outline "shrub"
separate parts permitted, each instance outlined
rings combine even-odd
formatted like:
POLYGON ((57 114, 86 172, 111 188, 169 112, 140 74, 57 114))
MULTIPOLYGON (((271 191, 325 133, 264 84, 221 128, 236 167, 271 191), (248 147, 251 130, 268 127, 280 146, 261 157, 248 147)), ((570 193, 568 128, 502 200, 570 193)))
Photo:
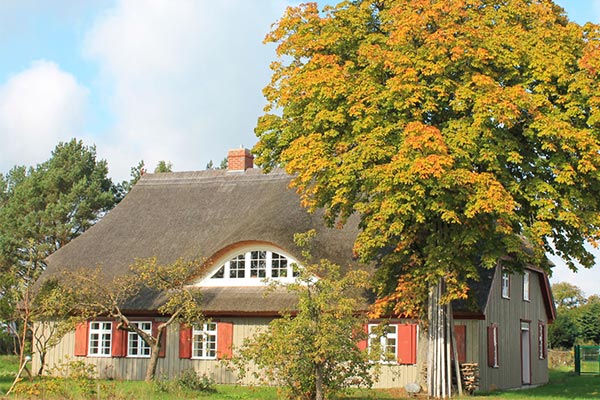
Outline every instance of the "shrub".
POLYGON ((154 380, 155 391, 169 393, 179 391, 199 391, 208 393, 212 393, 216 392, 216 388, 214 380, 205 374, 200 375, 194 369, 185 369, 175 379, 171 380, 165 379, 164 377, 154 380))
POLYGON ((40 397, 44 398, 47 395, 57 396, 66 399, 97 398, 98 394, 102 392, 102 396, 110 398, 114 397, 116 390, 114 386, 98 380, 98 374, 95 365, 88 364, 80 360, 72 360, 67 356, 63 361, 57 364, 47 371, 50 376, 44 377, 33 383, 19 384, 15 389, 15 393, 23 395, 40 397))

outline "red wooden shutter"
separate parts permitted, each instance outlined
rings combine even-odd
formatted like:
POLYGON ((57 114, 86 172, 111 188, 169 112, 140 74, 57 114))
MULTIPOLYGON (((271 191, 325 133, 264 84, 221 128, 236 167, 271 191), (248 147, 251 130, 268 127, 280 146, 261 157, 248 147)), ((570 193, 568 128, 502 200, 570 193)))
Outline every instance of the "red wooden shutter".
POLYGON ((366 335, 367 336, 363 339, 359 340, 358 339, 357 346, 360 351, 363 351, 367 349, 368 347, 368 325, 364 325, 363 329, 366 335))
POLYGON ((233 333, 233 323, 229 322, 217 322, 217 359, 228 359, 232 357, 233 333))
MULTIPOLYGON (((161 343, 159 352, 158 357, 164 358, 166 354, 166 344, 167 328, 164 328, 163 331, 161 339, 161 343)), ((151 328, 152 336, 155 337, 158 335, 158 325, 163 322, 159 321, 152 320, 151 323, 151 328)))
POLYGON ((127 353, 127 346, 128 332, 124 330, 118 329, 119 324, 115 321, 116 322, 112 322, 112 353, 111 353, 113 357, 125 357, 127 353))
POLYGON ((77 325, 75 331, 75 343, 74 356, 87 356, 88 344, 88 330, 89 322, 83 322, 78 324, 77 325))
MULTIPOLYGON (((454 325, 454 332, 457 350, 458 358, 459 363, 466 363, 466 325, 454 325)), ((454 354, 452 352, 452 357, 454 354)))
POLYGON ((498 360, 499 356, 498 351, 498 335, 497 326, 492 324, 492 325, 488 326, 487 330, 488 362, 488 366, 493 368, 498 366, 499 362, 498 360))
POLYGON ((179 333, 179 358, 191 358, 192 354, 192 327, 181 323, 179 333))
POLYGON ((547 357, 546 331, 544 322, 540 321, 538 323, 538 343, 539 359, 546 359, 547 357), (541 348, 539 347, 542 346, 541 348))
POLYGON ((417 342, 417 324, 397 324, 398 341, 397 352, 398 363, 403 364, 416 364, 417 342))
POLYGON ((543 343, 543 351, 544 359, 547 359, 548 354, 547 335, 547 328, 546 324, 542 323, 543 343))

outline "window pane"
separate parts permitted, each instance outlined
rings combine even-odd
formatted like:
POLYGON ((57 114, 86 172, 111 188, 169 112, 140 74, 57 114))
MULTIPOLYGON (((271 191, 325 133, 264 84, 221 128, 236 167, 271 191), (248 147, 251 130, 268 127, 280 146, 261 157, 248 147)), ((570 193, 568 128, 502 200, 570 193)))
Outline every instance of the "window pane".
POLYGON ((210 278, 213 279, 219 279, 224 278, 225 265, 224 267, 224 265, 210 278))
POLYGON ((110 349, 111 335, 106 333, 102 335, 102 354, 107 355, 111 354, 110 353, 110 349))
POLYGON ((250 270, 250 277, 254 278, 258 277, 259 278, 266 278, 266 251, 251 251, 250 270))
POLYGON ((90 354, 96 354, 98 353, 99 335, 97 334, 91 334, 90 337, 90 348, 89 350, 90 354))
POLYGON ((501 282, 502 286, 501 290, 503 299, 504 298, 509 298, 510 294, 510 278, 508 273, 507 272, 503 272, 502 274, 502 278, 501 282))
POLYGON ((245 276, 245 254, 241 254, 231 260, 230 261, 230 278, 244 278, 245 276))
POLYGON ((193 357, 199 358, 203 356, 203 346, 204 338, 200 335, 196 335, 194 336, 193 345, 193 357))
POLYGON ((288 277, 288 267, 287 258, 277 253, 272 253, 271 277, 288 277))

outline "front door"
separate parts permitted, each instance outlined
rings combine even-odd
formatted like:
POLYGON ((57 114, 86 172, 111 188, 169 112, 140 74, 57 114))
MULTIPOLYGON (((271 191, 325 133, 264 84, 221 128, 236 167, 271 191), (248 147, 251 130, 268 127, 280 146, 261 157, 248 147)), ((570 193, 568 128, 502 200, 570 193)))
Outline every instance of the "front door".
POLYGON ((530 329, 529 322, 521 322, 521 345, 522 375, 522 382, 525 386, 531 384, 531 362, 530 329))

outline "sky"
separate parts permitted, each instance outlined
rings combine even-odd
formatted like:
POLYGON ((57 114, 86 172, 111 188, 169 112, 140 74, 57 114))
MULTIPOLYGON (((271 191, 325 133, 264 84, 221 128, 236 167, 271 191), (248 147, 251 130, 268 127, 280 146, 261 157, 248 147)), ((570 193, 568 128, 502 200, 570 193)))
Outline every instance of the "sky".
MULTIPOLYGON (((13 165, 35 165, 48 159, 52 150, 58 143, 75 137, 96 148, 98 157, 107 160, 112 180, 118 182, 129 178, 131 168, 143 160, 151 171, 160 160, 171 161, 175 171, 202 170, 211 159, 218 165, 230 148, 252 147, 256 141, 253 130, 265 104, 262 89, 270 79, 269 63, 275 59, 274 46, 261 44, 272 23, 280 18, 289 2, 281 0, 99 0, 1 0, 0 6, 0 172, 7 172, 13 165)), ((552 259, 557 264, 551 282, 567 281, 580 287, 587 295, 600 294, 600 266, 574 274, 568 272, 561 260, 552 259)), ((600 0, 556 0, 566 11, 570 19, 581 24, 587 21, 600 23, 600 0)))

